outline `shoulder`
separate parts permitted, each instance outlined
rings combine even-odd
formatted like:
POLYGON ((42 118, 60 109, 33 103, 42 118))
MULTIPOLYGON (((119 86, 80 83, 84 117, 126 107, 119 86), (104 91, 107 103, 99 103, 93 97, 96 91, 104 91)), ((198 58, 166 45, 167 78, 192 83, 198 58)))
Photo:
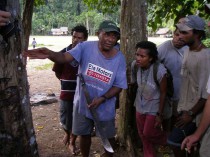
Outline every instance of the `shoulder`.
POLYGON ((205 48, 203 49, 205 53, 210 54, 210 48, 205 48))
POLYGON ((84 41, 78 44, 81 44, 79 45, 86 46, 97 45, 98 43, 98 41, 84 41))
POLYGON ((153 64, 153 67, 154 69, 157 68, 157 72, 162 74, 163 76, 165 74, 167 70, 165 66, 163 66, 165 65, 159 62, 157 62, 153 64))
POLYGON ((157 47, 158 50, 162 49, 166 47, 172 46, 171 41, 172 40, 168 40, 164 42, 158 46, 157 47))

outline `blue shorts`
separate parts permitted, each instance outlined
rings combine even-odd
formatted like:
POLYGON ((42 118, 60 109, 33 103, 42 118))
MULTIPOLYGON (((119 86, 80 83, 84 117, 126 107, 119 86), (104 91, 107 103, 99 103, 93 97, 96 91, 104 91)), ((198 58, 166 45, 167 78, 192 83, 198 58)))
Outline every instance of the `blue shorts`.
POLYGON ((72 129, 73 113, 73 101, 68 101, 60 100, 60 121, 63 128, 68 131, 71 131, 72 129))
POLYGON ((190 123, 186 125, 182 128, 174 127, 171 133, 168 138, 167 143, 174 146, 180 147, 182 142, 184 139, 186 137, 194 133, 196 129, 197 128, 195 123, 193 122, 190 123))
MULTIPOLYGON (((83 115, 79 113, 78 112, 78 107, 75 106, 74 108, 73 115, 73 128, 72 130, 73 134, 78 135, 90 135, 92 133, 94 126, 94 121, 92 119, 88 118, 83 115)), ((103 136, 107 138, 112 138, 114 137, 116 132, 115 131, 115 119, 108 121, 100 121, 100 124, 103 128, 103 136)), ((99 134, 97 128, 96 129, 96 135, 98 136, 99 134)))

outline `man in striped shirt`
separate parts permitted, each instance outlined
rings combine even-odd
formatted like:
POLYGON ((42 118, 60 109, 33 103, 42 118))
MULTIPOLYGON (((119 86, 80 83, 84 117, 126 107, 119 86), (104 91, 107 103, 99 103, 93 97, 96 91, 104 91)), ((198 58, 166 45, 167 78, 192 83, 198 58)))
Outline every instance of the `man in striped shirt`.
MULTIPOLYGON (((78 72, 78 65, 76 61, 72 61, 70 65, 69 63, 61 64, 55 63, 52 70, 54 71, 56 76, 61 82, 60 104, 60 122, 65 132, 64 138, 63 139, 63 143, 68 146, 72 154, 74 155, 78 154, 79 150, 76 147, 75 143, 77 136, 73 134, 72 133, 72 123, 73 103, 76 86, 76 80, 77 76, 76 75, 78 72)), ((72 38, 72 44, 60 51, 60 53, 64 53, 75 47, 78 43, 82 42, 87 40, 88 36, 88 33, 87 28, 81 25, 77 25, 77 26, 73 28, 71 32, 72 38)))

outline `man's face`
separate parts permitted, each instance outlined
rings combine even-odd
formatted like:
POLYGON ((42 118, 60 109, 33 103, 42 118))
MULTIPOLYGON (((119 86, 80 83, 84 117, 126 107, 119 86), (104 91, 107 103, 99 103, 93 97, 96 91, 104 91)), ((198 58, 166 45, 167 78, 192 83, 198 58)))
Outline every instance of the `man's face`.
POLYGON ((119 35, 115 32, 110 32, 100 31, 98 36, 99 38, 99 48, 103 51, 108 51, 112 49, 115 45, 116 44, 118 39, 119 39, 119 35))
POLYGON ((193 34, 193 30, 185 31, 183 31, 179 30, 180 34, 180 40, 183 41, 186 45, 190 46, 194 44, 195 40, 195 35, 193 34))
POLYGON ((74 47, 80 42, 88 40, 84 37, 84 33, 80 32, 78 32, 74 31, 72 37, 72 46, 74 47))
POLYGON ((174 47, 178 48, 178 49, 183 47, 184 45, 185 47, 185 42, 184 41, 180 39, 180 33, 178 29, 174 32, 173 40, 172 40, 174 47))

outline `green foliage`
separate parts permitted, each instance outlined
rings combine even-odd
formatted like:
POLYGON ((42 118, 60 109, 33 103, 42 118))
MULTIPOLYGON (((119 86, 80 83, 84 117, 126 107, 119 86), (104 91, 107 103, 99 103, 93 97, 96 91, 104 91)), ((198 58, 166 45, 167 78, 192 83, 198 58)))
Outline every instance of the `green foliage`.
POLYGON ((77 24, 81 24, 85 25, 88 29, 90 35, 94 35, 97 28, 100 22, 105 19, 109 19, 114 21, 119 24, 120 6, 116 7, 115 13, 111 14, 112 13, 107 13, 103 14, 97 10, 96 9, 88 10, 88 8, 82 0, 45 0, 47 5, 40 5, 34 8, 33 18, 32 23, 32 32, 30 32, 34 35, 49 35, 52 28, 68 27, 69 31, 77 24))
POLYGON ((45 4, 45 0, 34 0, 34 6, 38 6, 43 5, 45 4))
POLYGON ((210 48, 210 38, 208 38, 202 41, 203 43, 206 47, 210 48))
POLYGON ((197 14, 199 10, 199 16, 204 17, 204 18, 207 16, 204 11, 204 4, 208 2, 205 0, 187 0, 183 1, 177 0, 159 0, 153 1, 155 0, 148 0, 149 4, 148 11, 149 13, 148 26, 155 30, 160 27, 162 27, 165 25, 172 19, 173 21, 172 25, 173 25, 177 22, 179 18, 184 17, 187 15, 197 14))
POLYGON ((97 11, 104 13, 102 14, 109 13, 113 13, 117 11, 120 5, 121 1, 119 0, 83 0, 85 4, 90 8, 88 9, 92 9, 92 10, 94 9, 99 10, 97 11))

